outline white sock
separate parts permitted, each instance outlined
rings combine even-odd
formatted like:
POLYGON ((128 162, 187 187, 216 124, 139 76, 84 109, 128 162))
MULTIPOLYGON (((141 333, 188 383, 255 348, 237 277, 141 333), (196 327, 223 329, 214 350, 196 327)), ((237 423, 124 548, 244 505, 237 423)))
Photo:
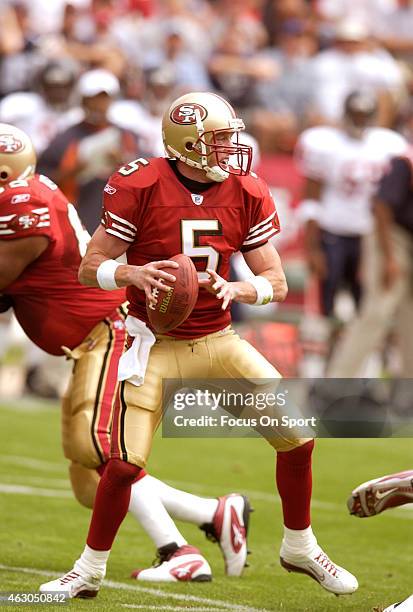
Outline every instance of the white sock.
POLYGON ((284 535, 282 543, 282 554, 290 556, 300 557, 311 553, 317 544, 317 540, 312 530, 311 526, 303 530, 293 530, 284 526, 284 535))
POLYGON ((187 542, 176 526, 172 519, 165 508, 156 489, 148 482, 149 476, 145 476, 132 485, 130 498, 129 511, 137 520, 158 548, 174 542, 179 546, 187 544, 187 542))
POLYGON ((147 486, 152 488, 160 498, 165 508, 174 518, 199 525, 212 522, 213 518, 218 506, 218 500, 211 498, 204 498, 176 489, 147 474, 142 480, 147 481, 147 486))
POLYGON ((86 545, 85 546, 84 551, 75 564, 74 569, 82 574, 89 574, 102 573, 104 578, 106 571, 106 564, 110 554, 110 550, 106 551, 101 551, 95 550, 86 545))

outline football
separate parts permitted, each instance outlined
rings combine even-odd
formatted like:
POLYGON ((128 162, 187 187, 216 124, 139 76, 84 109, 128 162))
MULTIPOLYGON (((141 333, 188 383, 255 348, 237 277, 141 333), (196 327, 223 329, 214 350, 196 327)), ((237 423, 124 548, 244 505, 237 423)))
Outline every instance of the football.
POLYGON ((174 329, 183 323, 190 315, 196 303, 198 296, 198 279, 196 269, 191 259, 182 253, 169 258, 173 261, 176 261, 179 265, 179 269, 171 268, 163 268, 164 271, 174 275, 177 281, 168 284, 172 286, 169 292, 164 292, 154 288, 152 293, 157 299, 156 305, 150 305, 146 302, 146 309, 150 323, 154 330, 160 333, 168 332, 174 329))

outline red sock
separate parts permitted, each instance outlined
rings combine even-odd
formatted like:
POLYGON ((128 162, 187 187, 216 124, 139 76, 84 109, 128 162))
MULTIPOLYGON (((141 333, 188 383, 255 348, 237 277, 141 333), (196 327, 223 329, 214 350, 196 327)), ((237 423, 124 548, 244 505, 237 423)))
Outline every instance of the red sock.
MULTIPOLYGON (((107 461, 96 468, 96 470, 101 477, 102 477, 106 469, 107 461)), ((147 472, 142 468, 134 480, 133 483, 137 482, 145 476, 147 475, 147 472)))
POLYGON ((314 445, 313 440, 288 452, 278 452, 276 466, 276 480, 279 494, 281 498, 284 518, 284 524, 288 529, 303 530, 310 526, 311 522, 310 513, 310 509, 312 489, 312 480, 311 457, 314 445))
POLYGON ((102 477, 106 468, 107 463, 105 462, 97 467, 96 470, 100 477, 102 477))
POLYGON ((142 467, 140 471, 138 474, 135 479, 134 478, 133 484, 136 482, 140 481, 143 477, 147 475, 147 473, 142 467))
POLYGON ((119 459, 112 459, 107 462, 105 471, 99 482, 91 521, 88 534, 87 541, 88 546, 95 550, 110 550, 118 530, 128 510, 130 499, 131 486, 142 469, 137 466, 130 464, 119 459))

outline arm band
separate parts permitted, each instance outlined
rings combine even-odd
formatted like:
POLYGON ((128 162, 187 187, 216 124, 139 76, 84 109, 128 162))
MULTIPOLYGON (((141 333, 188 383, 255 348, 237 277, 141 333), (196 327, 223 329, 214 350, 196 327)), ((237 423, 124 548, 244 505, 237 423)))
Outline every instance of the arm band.
POLYGON ((267 304, 272 301, 273 297, 273 288, 269 280, 262 276, 258 275, 247 279, 249 283, 253 285, 257 293, 257 298, 253 305, 263 305, 267 304))
POLYGON ((123 265, 113 259, 109 259, 102 262, 99 266, 97 270, 96 275, 97 281, 100 287, 105 290, 114 290, 119 288, 115 280, 115 272, 119 265, 123 265))

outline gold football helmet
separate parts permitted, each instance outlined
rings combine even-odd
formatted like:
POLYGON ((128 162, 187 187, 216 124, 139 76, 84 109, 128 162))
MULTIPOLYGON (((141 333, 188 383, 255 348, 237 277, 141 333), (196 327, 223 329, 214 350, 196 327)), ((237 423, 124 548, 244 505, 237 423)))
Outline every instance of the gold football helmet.
POLYGON ((34 175, 36 164, 36 155, 30 138, 21 130, 12 125, 0 123, 0 185, 5 184, 18 179, 27 179, 34 175))
POLYGON ((252 148, 239 142, 239 133, 246 128, 242 119, 236 117, 234 109, 224 99, 213 93, 196 92, 184 95, 175 100, 164 114, 162 124, 163 141, 167 154, 178 159, 191 167, 204 170, 209 179, 220 182, 228 178, 229 174, 245 175, 249 173, 252 159, 252 148), (231 144, 221 141, 220 133, 228 133, 232 134, 231 144), (236 160, 236 165, 228 165, 229 156, 236 160))

